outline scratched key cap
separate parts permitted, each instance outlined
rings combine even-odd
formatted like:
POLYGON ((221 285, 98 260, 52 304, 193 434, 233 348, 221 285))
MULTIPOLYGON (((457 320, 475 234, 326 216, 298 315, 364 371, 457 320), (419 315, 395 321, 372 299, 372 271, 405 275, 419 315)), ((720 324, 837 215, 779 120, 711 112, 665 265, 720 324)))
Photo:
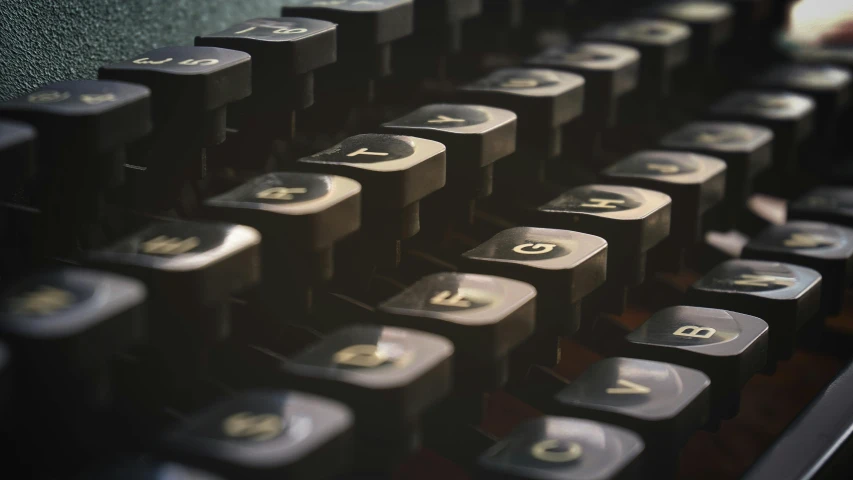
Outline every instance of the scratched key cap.
POLYGON ((812 190, 804 195, 788 204, 787 213, 787 218, 791 220, 801 220, 825 222, 853 228, 853 189, 844 187, 821 186, 812 190))
POLYGON ((844 301, 844 293, 853 278, 853 230, 843 227, 825 223, 800 221, 792 221, 780 226, 771 226, 752 238, 743 251, 743 258, 764 260, 789 263, 814 269, 822 275, 822 298, 821 303, 822 313, 835 314, 840 312, 844 301))
POLYGON ((585 108, 584 121, 607 127, 615 126, 619 99, 635 89, 638 82, 640 63, 640 52, 634 48, 615 44, 588 41, 561 47, 553 47, 525 60, 526 64, 533 67, 550 69, 575 73, 582 76, 585 81, 585 104, 593 108, 585 108))
POLYGON ((515 428, 510 434, 484 453, 476 463, 476 479, 549 480, 559 479, 568 480, 640 480, 645 446, 642 440, 637 434, 622 428, 584 419, 547 416, 524 422, 515 428))
POLYGON ((588 40, 619 44, 638 49, 641 57, 638 84, 638 91, 656 98, 666 96, 670 89, 672 71, 688 62, 691 33, 690 27, 683 23, 659 19, 636 18, 607 24, 583 35, 588 40))
POLYGON ((668 195, 658 192, 634 187, 603 185, 587 185, 570 189, 551 201, 539 207, 536 212, 536 221, 543 226, 575 230, 604 238, 609 246, 607 279, 614 283, 632 287, 642 282, 645 276, 646 252, 670 234, 671 199, 668 195))
POLYGON ((725 309, 763 318, 770 326, 769 349, 769 361, 789 359, 793 353, 798 331, 818 314, 821 296, 821 275, 813 269, 790 264, 751 260, 731 260, 717 266, 691 286, 687 294, 687 302, 693 305, 725 309))
POLYGON ((469 198, 487 196, 491 193, 493 165, 497 161, 514 153, 516 149, 517 118, 515 113, 506 110, 478 105, 435 104, 422 107, 400 118, 382 125, 382 131, 399 135, 410 135, 443 143, 447 149, 447 181, 446 190, 463 193, 469 198))
MULTIPOLYGON (((762 369, 766 362, 768 346, 768 324, 760 318, 725 310, 682 306, 675 306, 658 311, 636 330, 626 336, 628 344, 627 353, 633 357, 676 364, 704 372, 711 380, 711 412, 723 412, 732 404, 736 405, 740 390, 751 377, 762 369)), ((731 413, 722 415, 728 417, 731 413)))
POLYGON ((335 401, 317 396, 293 391, 261 391, 244 392, 192 416, 163 437, 160 447, 163 455, 167 458, 230 478, 261 479, 277 478, 300 479, 322 479, 333 478, 349 471, 351 460, 353 414, 347 407, 335 401))
POLYGON ((697 370, 667 363, 629 358, 607 358, 590 366, 575 380, 554 397, 554 414, 583 418, 622 427, 641 435, 646 445, 646 454, 656 458, 650 469, 664 469, 676 467, 678 454, 691 435, 704 426, 709 419, 711 382, 707 375, 697 370))
POLYGON ((500 277, 462 273, 440 273, 425 277, 398 295, 380 304, 378 308, 382 324, 421 330, 445 337, 453 342, 455 351, 454 368, 455 392, 466 391, 470 392, 489 391, 502 387, 506 380, 508 354, 532 334, 535 326, 536 304, 536 289, 529 284, 500 277))
POLYGON ((721 160, 710 156, 683 152, 674 152, 647 150, 635 153, 619 161, 601 172, 601 177, 609 183, 634 186, 666 193, 672 200, 671 237, 677 240, 678 244, 684 246, 692 245, 703 234, 702 217, 710 209, 724 199, 726 175, 726 164, 721 160))
POLYGON ((370 325, 356 325, 336 331, 282 363, 283 382, 293 388, 339 400, 351 408, 355 416, 355 432, 360 441, 355 445, 357 469, 384 470, 411 454, 418 446, 420 434, 417 424, 420 416, 450 393, 452 382, 451 359, 454 351, 453 344, 447 339, 431 334, 408 329, 370 325))
POLYGON ((776 171, 786 176, 795 175, 804 144, 814 133, 814 117, 815 103, 811 98, 793 93, 752 90, 748 91, 738 91, 723 98, 712 105, 709 112, 712 117, 723 120, 743 122, 767 127, 773 131, 773 166, 776 171))
POLYGON ((661 147, 668 150, 689 151, 722 159, 727 163, 726 180, 726 189, 724 203, 724 227, 733 227, 753 188, 753 181, 757 175, 771 166, 774 137, 772 131, 764 127, 732 122, 694 122, 687 124, 663 137, 660 142, 661 147))

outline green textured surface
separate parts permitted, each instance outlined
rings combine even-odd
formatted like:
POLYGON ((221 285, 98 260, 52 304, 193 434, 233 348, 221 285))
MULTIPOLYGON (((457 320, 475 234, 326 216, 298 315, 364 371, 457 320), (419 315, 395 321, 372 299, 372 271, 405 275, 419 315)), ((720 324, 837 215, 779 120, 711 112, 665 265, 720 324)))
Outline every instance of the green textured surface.
POLYGON ((259 16, 279 16, 281 0, 0 0, 0 101, 31 91, 44 84, 60 80, 96 77, 98 66, 123 60, 128 57, 154 48, 171 45, 191 45, 196 35, 220 30, 232 23, 259 16))

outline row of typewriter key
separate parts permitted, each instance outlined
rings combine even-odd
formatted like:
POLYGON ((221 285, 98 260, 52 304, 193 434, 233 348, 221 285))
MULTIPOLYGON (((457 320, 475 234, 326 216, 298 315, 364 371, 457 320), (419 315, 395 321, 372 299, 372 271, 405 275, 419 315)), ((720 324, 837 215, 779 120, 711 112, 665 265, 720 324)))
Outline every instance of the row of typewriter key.
MULTIPOLYGON (((597 312, 620 313, 625 290, 644 282, 647 258, 660 244, 674 257, 693 247, 708 229, 739 226, 754 182, 763 171, 790 176, 816 124, 833 125, 849 100, 850 74, 840 68, 784 64, 712 107, 707 121, 690 123, 662 138, 655 149, 640 151, 601 169, 597 183, 575 186, 542 202, 529 191, 547 169, 563 174, 563 139, 603 131, 617 123, 619 99, 636 88, 665 96, 671 71, 688 59, 705 58, 727 38, 734 11, 721 4, 703 22, 678 23, 670 13, 601 27, 576 46, 550 49, 525 61, 528 66, 500 69, 455 91, 452 103, 433 103, 312 155, 270 166, 269 144, 294 137, 293 113, 313 104, 313 72, 328 73, 327 83, 367 63, 352 84, 388 75, 391 43, 412 33, 420 3, 403 0, 325 2, 299 0, 284 8, 284 14, 311 17, 251 20, 197 40, 197 46, 159 49, 101 69, 100 80, 61 82, 0 105, 2 150, 17 174, 7 187, 26 199, 9 213, 38 256, 70 258, 86 267, 58 267, 16 282, 3 297, 0 325, 13 362, 1 356, 8 401, 27 412, 11 429, 33 444, 52 445, 45 437, 74 441, 71 453, 102 450, 104 439, 124 438, 170 463, 148 462, 153 479, 191 467, 229 478, 324 478, 351 472, 388 472, 419 448, 419 438, 442 433, 435 409, 476 426, 483 393, 508 385, 515 391, 534 390, 526 377, 530 365, 553 367, 559 359, 559 338, 577 334, 597 312), (471 221, 440 213, 490 196, 494 187, 513 203, 512 224, 449 260, 466 273, 432 273, 366 311, 365 322, 333 316, 328 334, 293 349, 294 328, 322 320, 323 286, 338 274, 357 278, 374 265, 397 266, 400 243, 426 226, 444 231, 471 221), (241 170, 238 181, 203 200, 204 182, 221 170, 241 170), (153 418, 165 399, 179 412, 201 411, 179 421, 153 418), (109 224, 114 216, 134 218, 127 227, 109 224), (149 428, 157 436, 152 444, 137 445, 149 428), (345 245, 347 262, 336 260, 335 247, 345 245), (169 211, 192 219, 162 220, 169 211)), ((800 330, 839 310, 850 276, 853 241, 845 189, 820 188, 792 204, 789 224, 767 227, 746 246, 742 257, 719 265, 692 286, 684 305, 662 310, 624 338, 619 356, 598 362, 573 383, 528 399, 551 416, 527 423, 484 453, 477 467, 484 476, 638 478, 675 461, 690 434, 734 415, 738 393, 749 378, 790 357, 800 330)), ((448 26, 469 16, 448 7, 448 26)))

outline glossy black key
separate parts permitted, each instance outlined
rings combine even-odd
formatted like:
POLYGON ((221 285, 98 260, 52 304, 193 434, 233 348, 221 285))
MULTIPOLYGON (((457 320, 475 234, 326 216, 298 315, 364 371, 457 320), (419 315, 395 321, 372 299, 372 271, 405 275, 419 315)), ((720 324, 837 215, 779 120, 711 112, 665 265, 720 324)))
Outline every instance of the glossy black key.
POLYGON ((477 479, 548 480, 558 479, 571 480, 640 480, 645 446, 641 438, 636 434, 622 428, 583 419, 547 416, 523 422, 511 433, 482 455, 477 462, 477 479))
POLYGON ((0 104, 0 116, 30 123, 38 131, 39 169, 45 176, 60 169, 67 180, 81 180, 79 188, 113 186, 120 184, 123 178, 123 153, 125 145, 144 136, 151 130, 150 107, 150 90, 143 86, 111 81, 73 80, 46 85, 31 93, 0 104))
POLYGON ((844 292, 853 279, 853 230, 843 227, 825 223, 798 221, 793 221, 781 226, 770 226, 753 238, 745 247, 743 253, 744 258, 784 262, 811 268, 819 272, 822 277, 822 312, 833 314, 840 312, 844 301, 844 292))
POLYGON ((361 184, 351 179, 332 175, 278 172, 259 176, 232 190, 204 201, 207 215, 214 219, 253 227, 260 232, 264 240, 262 247, 265 268, 264 273, 265 280, 283 279, 309 281, 309 279, 328 280, 332 274, 331 255, 336 243, 359 229, 361 214, 361 184))
POLYGON ((443 187, 446 180, 446 150, 443 144, 427 139, 404 136, 377 134, 364 134, 348 138, 341 143, 327 150, 298 160, 299 167, 304 170, 338 175, 352 178, 364 186, 363 203, 366 221, 387 223, 389 218, 378 218, 393 215, 401 216, 403 227, 395 229, 402 232, 402 238, 408 238, 419 231, 417 208, 419 200, 443 187))
MULTIPOLYGON (((229 333, 228 302, 231 295, 257 284, 260 276, 260 234, 250 227, 213 223, 181 222, 165 222, 153 224, 100 250, 89 252, 87 261, 102 268, 122 273, 142 280, 150 289, 149 325, 150 342, 157 347, 158 353, 177 358, 205 351, 213 344, 227 337, 229 333)), ((175 371, 196 366, 186 363, 172 365, 175 371)))
POLYGON ((348 471, 352 460, 351 456, 353 416, 348 408, 333 400, 294 391, 249 391, 219 403, 193 416, 163 437, 161 447, 164 456, 188 465, 193 465, 229 478, 262 479, 274 478, 303 479, 322 479, 333 478, 348 471))
POLYGON ((514 112, 496 108, 476 105, 434 104, 420 108, 405 116, 382 125, 382 129, 389 133, 401 135, 411 135, 436 141, 445 145, 447 149, 447 189, 456 192, 473 193, 475 197, 487 196, 491 192, 493 164, 497 161, 514 153, 516 148, 517 117, 514 112))
POLYGON ((645 253, 669 235, 672 200, 668 195, 655 191, 632 187, 603 185, 585 185, 568 190, 553 200, 539 207, 536 213, 536 221, 544 226, 576 230, 604 238, 609 244, 607 279, 620 285, 633 286, 642 282, 645 277, 645 253))
POLYGON ((646 465, 652 469, 673 466, 680 450, 691 435, 708 423, 710 408, 710 379, 700 371, 671 364, 630 358, 609 358, 597 362, 589 367, 575 380, 555 396, 554 414, 578 417, 619 426, 640 434, 646 444, 647 454, 657 458, 653 465, 646 465))
POLYGON ((206 47, 166 47, 140 54, 125 62, 104 66, 99 69, 99 78, 130 82, 147 86, 154 93, 152 109, 155 125, 171 121, 178 117, 200 125, 181 125, 191 131, 204 125, 203 146, 221 143, 225 138, 225 107, 231 103, 249 96, 251 92, 252 62, 249 54, 238 51, 206 47))
POLYGON ((702 234, 702 215, 724 199, 726 175, 726 164, 721 160, 710 156, 684 152, 675 152, 648 150, 638 152, 623 159, 601 172, 602 179, 610 183, 640 187, 665 193, 672 199, 671 229, 670 236, 680 245, 686 246, 694 243, 702 234))
POLYGON ((687 302, 694 305, 735 311, 763 318, 770 326, 769 349, 769 361, 789 359, 793 353, 798 331, 818 314, 821 295, 821 275, 812 269, 789 264, 750 260, 730 260, 719 265, 693 284, 687 294, 687 302))
POLYGON ((629 354, 634 357, 676 364, 702 371, 711 378, 711 407, 713 412, 728 408, 728 403, 737 397, 739 391, 752 376, 760 371, 765 365, 767 357, 769 328, 766 322, 759 318, 725 310, 695 307, 679 306, 664 309, 656 313, 637 329, 626 336, 629 354))
POLYGON ((391 466, 401 458, 409 455, 418 443, 419 432, 417 427, 418 417, 449 394, 452 384, 451 360, 454 350, 451 342, 439 336, 413 330, 390 327, 357 325, 334 332, 283 363, 283 371, 287 378, 285 383, 295 388, 336 399, 351 407, 355 415, 356 434, 361 441, 355 445, 359 468, 380 468, 391 466))
POLYGON ((806 96, 785 92, 756 91, 738 91, 723 98, 711 106, 709 112, 712 117, 730 121, 740 121, 766 127, 773 131, 773 166, 776 171, 785 175, 794 175, 804 142, 809 139, 814 132, 814 116, 815 104, 813 100, 806 96))
POLYGON ((825 222, 853 228, 853 188, 845 187, 820 186, 788 204, 787 213, 787 218, 791 220, 801 220, 825 222))
POLYGON ((617 108, 619 98, 635 89, 639 80, 640 54, 635 48, 614 44, 588 41, 561 47, 552 47, 524 62, 533 67, 572 72, 583 76, 585 83, 585 104, 590 107, 585 109, 584 120, 606 127, 615 125, 617 117, 617 108))
POLYGON ((605 282, 609 251, 608 243, 602 238, 572 231, 524 227, 516 227, 501 232, 474 249, 463 254, 466 270, 517 279, 532 284, 537 289, 537 330, 543 330, 553 335, 568 335, 577 331, 580 325, 581 300, 605 282))
POLYGON ((414 6, 412 0, 336 0, 332 1, 318 0, 284 0, 282 11, 283 16, 290 16, 314 18, 328 21, 339 25, 342 46, 355 47, 388 43, 409 35, 413 32, 414 6))
POLYGON ((313 71, 335 62, 337 57, 337 29, 333 23, 316 19, 287 17, 283 18, 258 18, 236 24, 220 32, 196 37, 195 45, 215 47, 240 51, 250 54, 252 58, 252 96, 250 101, 256 109, 267 111, 278 109, 295 109, 309 107, 313 102, 313 71))
POLYGON ((0 120, 0 159, 2 159, 2 167, 5 173, 0 180, 0 189, 4 190, 4 195, 21 182, 30 179, 36 172, 35 143, 37 135, 35 129, 24 123, 0 120))
POLYGON ((427 331, 447 338, 454 343, 454 368, 455 392, 467 391, 471 392, 488 391, 502 387, 506 380, 506 360, 510 352, 534 332, 536 311, 536 289, 529 284, 499 277, 460 273, 441 273, 425 277, 398 295, 380 304, 378 308, 382 324, 427 331))
POLYGON ((458 98, 463 101, 478 104, 489 105, 513 111, 518 115, 518 131, 520 147, 537 152, 541 151, 549 157, 559 155, 560 148, 559 131, 562 126, 581 115, 583 111, 585 83, 583 77, 570 73, 543 69, 521 68, 507 68, 493 72, 488 76, 468 85, 461 87, 457 93, 458 98))
POLYGON ((629 46, 637 49, 641 56, 638 89, 641 93, 657 98, 665 96, 669 93, 672 72, 678 67, 685 64, 689 57, 691 30, 686 24, 666 20, 637 18, 604 25, 584 35, 587 40, 606 42, 629 46))
POLYGON ((764 127, 740 123, 724 122, 692 122, 663 137, 660 142, 661 147, 668 150, 687 151, 703 154, 724 160, 727 164, 726 179, 726 188, 724 204, 726 212, 726 226, 732 227, 752 191, 753 180, 757 175, 771 166, 774 135, 772 131, 764 127))
POLYGON ((684 23, 688 25, 692 31, 691 40, 691 48, 694 61, 702 63, 707 62, 712 59, 715 51, 732 37, 734 28, 734 9, 730 3, 716 0, 669 0, 649 9, 646 13, 654 16, 684 23))

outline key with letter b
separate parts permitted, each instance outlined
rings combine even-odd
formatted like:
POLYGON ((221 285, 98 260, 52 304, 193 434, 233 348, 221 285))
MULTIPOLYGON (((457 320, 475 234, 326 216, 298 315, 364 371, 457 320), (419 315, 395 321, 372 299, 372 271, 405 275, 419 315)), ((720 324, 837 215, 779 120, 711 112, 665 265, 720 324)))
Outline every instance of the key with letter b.
POLYGON ((477 465, 477 479, 550 480, 554 479, 575 480, 640 480, 645 445, 638 435, 623 428, 583 419, 546 416, 522 423, 505 438, 481 456, 477 465))
POLYGON ((322 479, 333 478, 348 471, 352 460, 351 451, 353 416, 349 409, 338 402, 316 396, 293 391, 250 391, 219 403, 193 416, 164 436, 161 446, 163 456, 222 475, 227 478, 262 479, 277 478, 300 479, 322 479))

